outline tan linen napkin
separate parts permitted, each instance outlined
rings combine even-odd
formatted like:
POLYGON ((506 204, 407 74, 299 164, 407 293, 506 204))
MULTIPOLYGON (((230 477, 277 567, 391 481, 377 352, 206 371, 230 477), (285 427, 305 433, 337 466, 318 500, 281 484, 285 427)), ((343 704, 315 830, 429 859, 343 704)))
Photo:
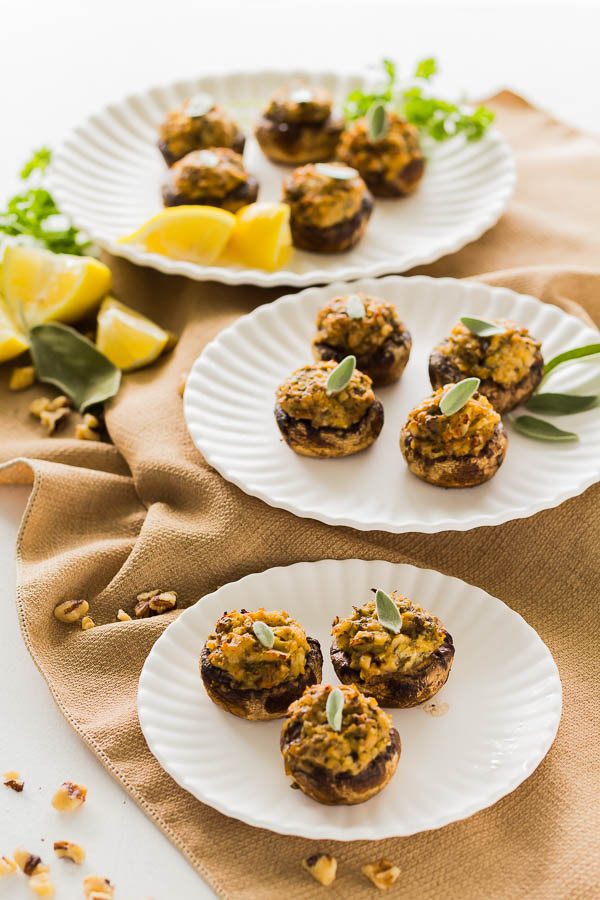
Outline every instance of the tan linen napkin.
MULTIPOLYGON (((194 283, 112 261, 119 296, 183 335, 173 353, 151 368, 127 377, 106 418, 114 446, 85 444, 63 437, 40 439, 38 426, 29 420, 26 407, 36 391, 11 397, 0 383, 0 460, 27 460, 0 470, 0 481, 35 479, 18 542, 18 609, 25 641, 65 716, 141 806, 223 898, 318 897, 320 889, 300 867, 301 858, 320 849, 339 858, 339 877, 329 896, 372 897, 374 889, 360 873, 360 865, 386 855, 400 865, 403 874, 389 896, 407 898, 459 897, 464 898, 588 898, 597 895, 600 883, 598 803, 599 749, 598 597, 600 585, 600 539, 598 531, 598 486, 555 509, 495 528, 434 535, 363 533, 296 518, 245 495, 206 466, 187 435, 177 390, 180 374, 222 327, 277 293, 194 283), (482 586, 520 612, 552 649, 563 679, 565 708, 557 741, 541 767, 514 794, 468 820, 411 838, 346 844, 281 837, 226 818, 187 795, 159 768, 141 736, 135 709, 138 675, 154 641, 177 612, 155 619, 115 623, 117 608, 131 609, 136 593, 155 587, 177 590, 183 607, 224 583, 272 566, 326 557, 384 559, 435 568, 482 586), (51 614, 58 600, 89 597, 98 627, 85 633, 59 624, 51 614)), ((505 92, 491 101, 519 159, 519 190, 506 217, 479 242, 428 269, 436 273, 466 276, 514 265, 514 269, 484 276, 483 281, 517 288, 600 322, 599 234, 594 222, 600 194, 600 148, 597 144, 505 92)))

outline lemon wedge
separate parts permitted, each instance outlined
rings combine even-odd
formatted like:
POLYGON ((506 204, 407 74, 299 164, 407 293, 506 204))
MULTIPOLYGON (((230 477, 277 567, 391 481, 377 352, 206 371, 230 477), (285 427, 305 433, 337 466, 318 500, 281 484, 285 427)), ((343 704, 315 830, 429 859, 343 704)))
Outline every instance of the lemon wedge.
POLYGON ((29 327, 45 322, 56 320, 67 323, 77 321, 94 311, 100 301, 110 290, 112 279, 110 269, 103 263, 91 257, 58 254, 36 247, 13 245, 5 249, 2 268, 2 280, 3 292, 10 310, 17 321, 23 317, 29 327))
POLYGON ((235 225, 236 219, 233 213, 217 207, 205 206, 181 206, 164 210, 150 219, 136 231, 129 235, 121 238, 119 242, 135 244, 150 252, 166 256, 173 259, 184 260, 206 265, 216 260, 227 243, 235 225))
POLYGON ((19 355, 29 347, 29 343, 26 337, 18 328, 13 321, 2 299, 0 299, 0 364, 19 355))
POLYGON ((288 205, 283 203, 264 203, 258 202, 243 207, 236 213, 236 224, 227 249, 228 255, 232 260, 258 269, 275 270, 283 264, 291 246, 291 235, 289 223, 290 210, 288 205))
POLYGON ((154 362, 164 350, 171 336, 169 332, 163 329, 148 318, 111 297, 107 297, 103 302, 98 314, 96 343, 98 348, 117 367, 126 371, 140 368, 154 362))

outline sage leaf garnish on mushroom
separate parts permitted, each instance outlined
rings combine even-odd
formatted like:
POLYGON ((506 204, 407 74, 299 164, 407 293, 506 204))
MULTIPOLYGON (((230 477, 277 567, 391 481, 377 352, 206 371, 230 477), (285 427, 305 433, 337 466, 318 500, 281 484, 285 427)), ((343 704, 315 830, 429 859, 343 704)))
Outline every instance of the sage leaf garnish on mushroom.
POLYGON ((57 323, 48 323, 33 327, 30 332, 31 353, 38 380, 52 384, 69 397, 80 412, 95 404, 103 402, 116 394, 121 383, 121 372, 93 343, 69 326, 57 323))
POLYGON ((539 394, 532 395, 525 405, 532 411, 558 415, 566 415, 573 414, 591 409, 598 406, 600 398, 595 395, 574 395, 559 393, 544 392, 539 394))
POLYGON ((464 316, 460 318, 461 323, 466 327, 474 334, 480 337, 486 337, 498 334, 504 333, 505 329, 493 322, 483 319, 468 316, 464 316))
POLYGON ((352 294, 348 296, 346 303, 346 312, 349 317, 353 319, 362 319, 365 315, 366 312, 364 304, 360 297, 356 294, 352 294))
POLYGON ((334 688, 329 694, 326 703, 326 713, 328 722, 331 728, 337 732, 341 732, 344 701, 344 696, 342 692, 339 688, 334 688))
POLYGON ((272 649, 274 644, 275 636, 273 630, 264 622, 259 620, 254 622, 252 627, 254 633, 261 645, 268 649, 272 649))
POLYGON ((381 102, 375 102, 370 107, 367 114, 367 123, 369 135, 372 141, 377 141, 384 137, 389 129, 389 119, 385 104, 381 102))
POLYGON ((315 168, 319 174, 338 180, 349 180, 357 176, 358 174, 357 170, 347 166, 324 163, 316 163, 315 168))
POLYGON ((595 343, 569 350, 559 354, 548 361, 544 367, 544 379, 557 367, 565 363, 600 354, 600 343, 595 343))
POLYGON ((568 432, 558 428, 550 423, 536 417, 527 415, 523 415, 512 419, 512 424, 517 431, 530 438, 550 442, 570 442, 579 440, 578 434, 572 432, 568 432))
POLYGON ((402 626, 402 617, 397 606, 389 595, 383 591, 378 589, 376 593, 375 601, 378 619, 385 628, 395 634, 400 633, 402 626))
POLYGON ((478 389, 480 383, 480 379, 475 377, 469 377, 451 386, 444 394, 440 401, 439 406, 441 411, 444 416, 449 417, 463 408, 463 407, 478 389))
POLYGON ((300 87, 293 89, 290 95, 290 99, 294 102, 299 104, 303 104, 311 102, 313 95, 312 90, 306 87, 300 87))
POLYGON ((214 104, 214 100, 212 96, 205 92, 198 92, 192 96, 188 102, 186 110, 187 114, 190 118, 199 118, 203 116, 213 108, 214 104))
POLYGON ((353 354, 344 358, 329 375, 326 386, 326 391, 328 396, 341 392, 349 384, 356 367, 356 358, 353 354))

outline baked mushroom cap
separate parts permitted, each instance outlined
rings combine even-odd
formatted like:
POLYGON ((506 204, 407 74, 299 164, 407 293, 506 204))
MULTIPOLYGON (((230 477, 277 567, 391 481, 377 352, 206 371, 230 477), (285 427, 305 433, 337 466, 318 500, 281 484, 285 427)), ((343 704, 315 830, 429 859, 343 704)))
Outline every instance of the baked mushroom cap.
POLYGON ((389 716, 380 708, 374 698, 366 696, 353 685, 345 685, 339 688, 344 698, 341 727, 340 731, 334 731, 327 719, 326 708, 327 698, 333 689, 331 685, 317 685, 306 690, 302 697, 291 705, 282 728, 280 746, 287 773, 304 793, 321 803, 328 805, 353 805, 364 802, 381 791, 389 782, 396 770, 401 752, 400 737, 389 716))
POLYGON ((375 386, 391 384, 399 379, 409 359, 412 343, 411 335, 399 318, 395 306, 385 300, 359 292, 353 295, 342 295, 332 298, 317 314, 317 332, 313 342, 313 354, 317 360, 332 360, 338 364, 348 354, 356 355, 357 367, 371 378, 375 386), (351 316, 348 306, 357 297, 364 310, 364 316, 351 316))
POLYGON ((336 368, 335 362, 320 362, 299 368, 278 388, 275 412, 276 422, 285 441, 297 454, 313 457, 341 457, 351 455, 367 448, 376 440, 383 426, 384 417, 383 408, 373 393, 371 379, 363 373, 355 369, 349 382, 344 389, 333 394, 327 392, 327 383, 330 375, 336 368))
POLYGON ((395 592, 391 596, 402 616, 402 629, 398 635, 387 630, 378 620, 375 602, 371 601, 355 608, 351 616, 342 619, 336 618, 333 624, 333 641, 330 651, 331 660, 339 680, 346 684, 355 683, 365 694, 376 698, 381 706, 399 708, 411 707, 426 701, 438 692, 448 679, 455 652, 452 638, 438 618, 407 598, 395 592))
POLYGON ((544 363, 540 348, 540 343, 530 336, 527 328, 506 320, 496 319, 492 322, 507 328, 502 334, 481 337, 473 333, 462 323, 455 325, 448 337, 432 351, 429 360, 429 376, 433 388, 471 376, 480 378, 479 392, 486 396, 498 413, 503 414, 526 402, 532 395, 542 380, 544 363))
POLYGON ((283 611, 266 611, 262 609, 252 613, 243 610, 225 613, 218 621, 201 652, 200 661, 200 674, 208 695, 215 704, 238 717, 253 720, 268 720, 282 717, 292 701, 298 698, 308 686, 321 681, 323 658, 318 640, 305 635, 300 625, 283 611), (255 621, 268 623, 276 636, 273 649, 263 647, 251 627, 255 621))
POLYGON ((425 162, 421 148, 418 129, 389 109, 387 115, 388 128, 384 135, 376 139, 371 136, 367 119, 363 117, 352 123, 342 135, 338 148, 338 158, 347 164, 357 169, 374 195, 378 197, 399 197, 409 195, 416 190, 424 174, 425 162))
POLYGON ((163 192, 163 201, 165 206, 189 205, 206 205, 219 207, 235 212, 243 206, 255 201, 258 195, 258 184, 255 178, 246 171, 242 156, 230 148, 210 148, 191 152, 174 164, 169 170, 163 192))
POLYGON ((347 250, 356 245, 364 233, 373 209, 373 200, 364 182, 356 170, 334 163, 301 166, 284 179, 283 199, 290 207, 290 225, 293 244, 300 248, 315 252, 339 252, 347 250))
POLYGON ((337 144, 344 127, 343 118, 332 115, 332 100, 328 92, 322 88, 300 85, 280 89, 271 99, 265 108, 255 128, 256 138, 264 153, 274 162, 295 165, 329 160, 334 156, 337 144))
POLYGON ((159 129, 159 148, 169 167, 189 153, 195 150, 219 147, 230 148, 239 153, 243 152, 245 141, 244 136, 236 122, 219 106, 211 101, 209 95, 201 95, 201 105, 196 104, 197 97, 188 98, 177 108, 169 112, 159 129), (193 115, 195 102, 197 109, 206 109, 201 115, 193 115))

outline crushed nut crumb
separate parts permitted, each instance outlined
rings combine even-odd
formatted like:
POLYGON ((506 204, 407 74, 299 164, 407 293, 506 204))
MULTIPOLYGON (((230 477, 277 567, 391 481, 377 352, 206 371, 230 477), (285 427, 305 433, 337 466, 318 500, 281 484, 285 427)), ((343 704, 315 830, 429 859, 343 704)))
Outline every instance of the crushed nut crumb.
POLYGON ((36 874, 29 879, 29 886, 32 891, 39 896, 45 898, 53 898, 55 895, 55 889, 48 873, 43 871, 42 873, 36 874))
POLYGON ((0 859, 0 878, 8 876, 16 873, 17 869, 17 865, 14 860, 6 856, 2 856, 0 859))
POLYGON ((49 871, 49 867, 43 864, 40 857, 23 848, 17 848, 13 854, 15 861, 21 870, 26 876, 30 877, 34 875, 46 873, 49 871))
POLYGON ((55 841, 53 846, 55 854, 60 858, 70 860, 80 866, 85 860, 85 852, 82 847, 74 843, 67 841, 55 841))
POLYGON ((442 701, 432 701, 425 702, 422 707, 423 710, 433 717, 440 717, 445 715, 449 710, 449 704, 442 701))
POLYGON ((95 875, 90 875, 85 878, 83 883, 84 893, 86 900, 113 900, 115 888, 107 878, 95 875))
POLYGON ((302 867, 311 874, 313 878, 323 886, 329 886, 334 882, 337 872, 337 859, 329 854, 314 854, 303 860, 302 867))
POLYGON ((85 802, 87 794, 87 789, 84 785, 79 785, 70 781, 66 781, 61 785, 52 798, 52 805, 56 810, 66 812, 73 811, 78 808, 85 802))
POLYGON ((119 609, 116 616, 116 620, 121 622, 130 621, 132 620, 132 617, 126 612, 122 609, 119 609))
POLYGON ((89 612, 89 603, 84 599, 70 601, 64 601, 58 604, 54 609, 54 616, 60 621, 66 623, 75 623, 84 617, 89 612))
POLYGON ((180 397, 183 397, 189 373, 186 371, 182 371, 180 377, 178 385, 178 393, 180 397))
POLYGON ((177 594, 172 591, 163 592, 159 590, 153 590, 137 595, 137 601, 134 610, 135 618, 144 618, 150 616, 159 615, 172 610, 177 607, 177 594))
POLYGON ((51 435, 70 415, 70 406, 68 398, 62 394, 52 399, 45 397, 38 398, 31 403, 29 409, 31 414, 40 420, 41 423, 51 435))
POLYGON ((91 414, 87 413, 83 415, 83 422, 76 425, 75 434, 76 439, 84 440, 97 441, 101 439, 99 432, 100 423, 97 417, 91 414))
POLYGON ((16 367, 12 369, 8 386, 10 391, 22 391, 32 386, 35 381, 35 368, 30 364, 29 366, 16 367))
POLYGON ((7 787, 18 793, 23 791, 24 787, 24 781, 20 777, 20 773, 17 771, 11 770, 3 773, 3 784, 7 787))
POLYGON ((380 890, 386 890, 393 886, 400 874, 400 869, 389 860, 385 858, 381 858, 378 862, 364 865, 362 869, 363 874, 380 890))
POLYGON ((91 616, 85 615, 81 621, 81 626, 82 630, 89 630, 95 627, 95 623, 91 616))

